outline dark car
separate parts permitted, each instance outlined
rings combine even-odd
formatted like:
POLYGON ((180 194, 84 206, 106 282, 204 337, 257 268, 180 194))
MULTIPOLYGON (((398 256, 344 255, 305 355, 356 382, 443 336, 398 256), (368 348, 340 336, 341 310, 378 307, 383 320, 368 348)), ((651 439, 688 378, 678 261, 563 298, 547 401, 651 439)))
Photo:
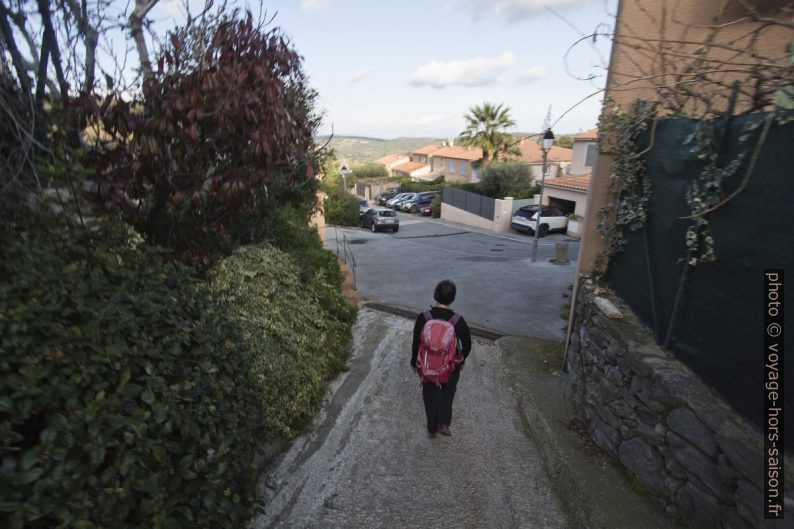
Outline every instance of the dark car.
MULTIPOLYGON (((568 221, 568 214, 560 209, 550 206, 544 205, 541 214, 540 224, 538 236, 543 238, 548 232, 557 231, 566 232, 568 221)), ((538 221, 537 214, 539 210, 539 206, 535 205, 529 205, 518 209, 514 214, 511 221, 511 228, 518 231, 523 231, 533 235, 535 227, 538 221)))
POLYGON ((409 200, 400 204, 400 209, 413 213, 418 213, 422 205, 432 204, 434 198, 437 193, 435 192, 425 192, 421 193, 418 193, 409 200))
POLYGON ((425 204, 420 207, 419 210, 420 214, 424 216, 431 216, 432 214, 432 203, 428 203, 430 204, 425 204))
POLYGON ((396 212, 386 209, 369 209, 361 218, 360 222, 361 227, 371 229, 373 233, 385 229, 390 229, 394 232, 399 231, 399 219, 396 212))
POLYGON ((368 203, 367 199, 366 199, 362 197, 357 197, 359 204, 359 217, 361 218, 366 212, 370 207, 368 203))
POLYGON ((376 200, 377 204, 381 206, 385 205, 387 201, 397 196, 400 192, 385 192, 377 195, 376 200))

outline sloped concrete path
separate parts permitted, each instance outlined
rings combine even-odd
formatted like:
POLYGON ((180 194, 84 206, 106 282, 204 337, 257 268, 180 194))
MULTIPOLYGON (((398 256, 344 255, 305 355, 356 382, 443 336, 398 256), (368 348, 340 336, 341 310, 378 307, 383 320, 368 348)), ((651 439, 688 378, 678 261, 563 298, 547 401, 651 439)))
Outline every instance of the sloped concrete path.
POLYGON ((369 309, 363 309, 354 329, 354 350, 349 372, 335 383, 324 411, 311 433, 297 440, 266 478, 266 513, 253 524, 256 529, 273 528, 559 528, 570 527, 546 474, 539 454, 523 427, 517 408, 518 400, 506 380, 499 347, 492 342, 477 339, 461 377, 455 402, 451 437, 427 438, 420 386, 409 365, 412 321, 369 309))

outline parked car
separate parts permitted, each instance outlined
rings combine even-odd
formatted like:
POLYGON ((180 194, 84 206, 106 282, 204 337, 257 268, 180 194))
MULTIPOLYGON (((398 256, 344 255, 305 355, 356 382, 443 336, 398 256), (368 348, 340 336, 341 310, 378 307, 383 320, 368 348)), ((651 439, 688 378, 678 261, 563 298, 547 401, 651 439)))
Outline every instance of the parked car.
POLYGON ((432 203, 422 205, 419 209, 419 213, 424 216, 431 216, 432 214, 432 203))
POLYGON ((431 204, 437 192, 424 192, 422 193, 418 193, 410 199, 400 204, 400 209, 404 211, 408 211, 412 213, 417 213, 422 205, 431 204))
POLYGON ((396 212, 386 209, 369 209, 362 217, 360 221, 361 227, 371 229, 373 233, 385 229, 390 229, 394 232, 398 232, 399 228, 399 218, 396 212))
POLYGON ((384 192, 377 195, 376 200, 377 204, 381 206, 385 205, 387 201, 397 196, 400 192, 384 192))
MULTIPOLYGON (((543 206, 540 217, 540 225, 538 229, 538 236, 543 237, 547 234, 553 231, 559 231, 566 232, 568 221, 567 213, 557 208, 549 206, 543 206)), ((538 221, 537 216, 539 209, 538 205, 525 206, 517 210, 511 220, 511 228, 518 231, 522 231, 534 235, 536 226, 538 221)))
POLYGON ((361 197, 357 197, 359 202, 359 217, 361 218, 370 208, 370 207, 366 198, 361 197))
POLYGON ((400 197, 397 197, 391 201, 391 207, 394 209, 400 209, 400 205, 405 202, 413 198, 417 193, 407 193, 400 197))
POLYGON ((396 203, 401 201, 407 198, 408 196, 414 194, 412 193, 400 193, 394 197, 388 200, 387 200, 385 205, 388 207, 394 208, 396 203))

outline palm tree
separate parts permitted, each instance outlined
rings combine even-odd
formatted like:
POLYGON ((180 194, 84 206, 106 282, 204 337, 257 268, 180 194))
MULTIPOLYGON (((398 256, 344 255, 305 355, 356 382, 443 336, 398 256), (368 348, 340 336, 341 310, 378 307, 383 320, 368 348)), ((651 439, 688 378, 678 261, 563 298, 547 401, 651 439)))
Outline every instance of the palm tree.
POLYGON ((499 157, 504 157, 508 155, 520 155, 520 151, 512 137, 505 129, 516 125, 515 121, 510 117, 510 109, 502 104, 496 105, 487 102, 479 106, 471 107, 464 117, 468 123, 465 130, 458 136, 462 145, 482 148, 483 156, 479 163, 480 166, 487 167, 493 161, 499 157))

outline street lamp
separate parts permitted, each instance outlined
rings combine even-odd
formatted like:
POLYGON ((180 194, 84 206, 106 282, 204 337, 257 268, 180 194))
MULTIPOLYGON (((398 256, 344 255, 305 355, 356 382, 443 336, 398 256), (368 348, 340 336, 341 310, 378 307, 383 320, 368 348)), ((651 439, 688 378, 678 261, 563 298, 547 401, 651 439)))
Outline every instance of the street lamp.
POLYGON ((537 262, 537 250, 541 219, 543 195, 545 186, 545 179, 547 168, 547 155, 553 144, 554 136, 550 128, 547 128, 540 142, 540 147, 542 151, 542 174, 540 194, 538 209, 536 215, 537 221, 535 225, 532 258, 532 262, 537 262))
POLYGON ((352 171, 345 165, 344 165, 340 168, 340 172, 343 178, 343 186, 345 190, 346 191, 347 191, 346 180, 346 176, 352 171))

